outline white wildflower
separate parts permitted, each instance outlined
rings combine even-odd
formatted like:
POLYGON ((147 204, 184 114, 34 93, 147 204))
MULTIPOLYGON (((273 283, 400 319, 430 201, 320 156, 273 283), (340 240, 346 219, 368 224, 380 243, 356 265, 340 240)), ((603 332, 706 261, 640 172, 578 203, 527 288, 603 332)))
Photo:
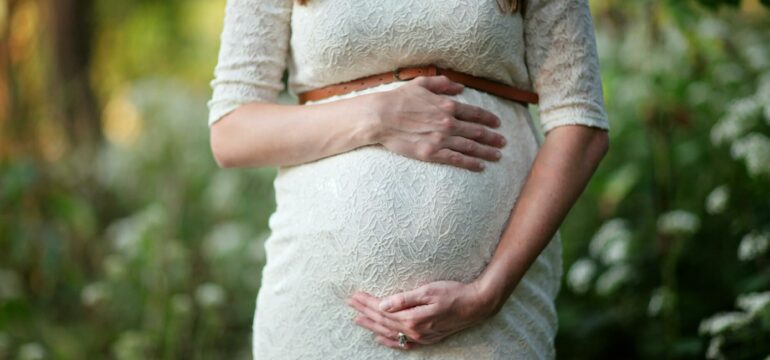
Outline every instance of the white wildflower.
POLYGON ((752 132, 733 142, 731 149, 731 156, 737 160, 742 159, 746 164, 749 174, 753 175, 766 174, 770 174, 770 138, 758 132, 752 132))
POLYGON ((102 302, 106 298, 108 291, 107 285, 102 282, 95 282, 85 286, 81 291, 81 300, 84 305, 89 307, 97 305, 102 302))
POLYGON ((133 257, 138 255, 142 238, 145 232, 144 228, 138 220, 136 216, 130 216, 125 218, 117 220, 108 226, 107 231, 112 240, 113 246, 116 251, 129 257, 133 257))
POLYGON ((752 97, 742 99, 734 100, 728 107, 726 111, 726 115, 722 118, 712 127, 710 135, 711 139, 713 145, 717 146, 727 142, 732 142, 756 124, 756 116, 761 108, 762 104, 757 101, 752 97))
POLYGON ((232 254, 241 251, 246 237, 246 231, 240 223, 232 222, 228 222, 216 226, 207 236, 203 245, 203 254, 210 258, 224 257, 232 254))
POLYGON ((619 265, 614 265, 609 268, 597 278, 596 285, 596 290, 599 295, 608 295, 614 292, 621 285, 627 281, 630 277, 632 272, 630 266, 623 264, 619 265))
POLYGON ((747 313, 738 311, 733 311, 729 312, 724 312, 718 313, 702 321, 699 325, 699 334, 706 334, 715 335, 729 329, 736 329, 741 327, 750 321, 751 317, 747 313))
POLYGON ((770 58, 770 54, 765 46, 758 44, 753 44, 755 45, 746 46, 743 51, 748 63, 754 70, 758 70, 766 68, 770 63, 767 58, 770 58))
POLYGON ((726 185, 720 185, 713 189, 708 195, 706 199, 706 209, 709 214, 717 214, 722 213, 726 209, 727 203, 729 199, 729 187, 726 185))
POLYGON ((45 349, 40 343, 31 342, 23 345, 19 348, 18 353, 17 359, 22 360, 34 360, 45 359, 46 355, 45 349))
POLYGON ((696 232, 700 226, 700 219, 693 213, 683 210, 672 210, 662 214, 658 217, 657 224, 658 229, 662 234, 677 235, 690 235, 696 232))
POLYGON ((615 218, 604 223, 594 235, 589 245, 589 252, 593 258, 600 258, 608 244, 619 239, 623 242, 626 238, 630 240, 631 236, 631 232, 629 229, 629 225, 627 220, 619 218, 615 218))
POLYGON ((755 230, 743 236, 738 247, 738 260, 745 261, 755 259, 764 254, 770 246, 770 233, 766 232, 760 232, 755 230))
POLYGON ((573 292, 580 294, 585 293, 589 288, 597 269, 596 268, 596 264, 591 259, 583 258, 574 262, 570 268, 567 275, 567 283, 573 292))
POLYGON ((731 33, 730 28, 731 28, 724 20, 716 18, 710 17, 706 17, 701 20, 697 22, 697 32, 705 38, 722 38, 729 35, 731 33))
POLYGON ((209 208, 215 213, 223 213, 228 212, 235 208, 238 204, 238 200, 241 195, 241 178, 237 172, 220 171, 215 174, 209 183, 204 193, 204 199, 209 204, 209 208))
POLYGON ((225 300, 225 292, 223 288, 219 285, 214 283, 206 283, 199 286, 196 290, 195 297, 197 302, 203 307, 214 307, 219 306, 223 304, 225 300))
POLYGON ((657 316, 661 311, 666 300, 666 293, 665 289, 661 287, 654 290, 650 298, 647 309, 648 316, 657 316))
POLYGON ((627 236, 623 236, 625 237, 618 238, 611 242, 607 245, 602 253, 602 257, 601 258, 603 263, 608 265, 615 264, 622 262, 628 258, 629 250, 631 243, 631 238, 627 236))
POLYGON ((759 292, 744 294, 738 296, 736 302, 737 306, 748 313, 753 316, 766 308, 770 303, 770 290, 765 292, 759 292))
POLYGON ((721 347, 725 339, 721 336, 716 336, 710 340, 707 350, 705 355, 706 359, 715 360, 719 360, 726 359, 724 355, 721 351, 721 347))

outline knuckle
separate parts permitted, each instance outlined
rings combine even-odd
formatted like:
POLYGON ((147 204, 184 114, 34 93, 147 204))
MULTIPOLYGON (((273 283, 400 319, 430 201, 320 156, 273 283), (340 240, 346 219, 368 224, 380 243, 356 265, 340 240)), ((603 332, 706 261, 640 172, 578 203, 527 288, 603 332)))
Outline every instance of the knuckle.
POLYGON ((450 117, 444 117, 439 120, 439 124, 442 129, 443 130, 448 131, 454 129, 454 120, 450 117))
POLYGON ((476 150, 476 146, 474 141, 466 140, 465 139, 463 146, 465 151, 468 152, 472 152, 476 150))
POLYGON ((428 135, 431 143, 435 146, 436 146, 442 143, 445 137, 444 133, 440 131, 433 131, 428 135))
POLYGON ((427 159, 431 157, 435 151, 435 145, 430 143, 424 143, 420 145, 419 146, 417 150, 417 155, 422 159, 427 159))
POLYGON ((445 99, 441 101, 440 106, 445 111, 450 113, 454 113, 457 109, 457 103, 453 100, 449 99, 445 99))

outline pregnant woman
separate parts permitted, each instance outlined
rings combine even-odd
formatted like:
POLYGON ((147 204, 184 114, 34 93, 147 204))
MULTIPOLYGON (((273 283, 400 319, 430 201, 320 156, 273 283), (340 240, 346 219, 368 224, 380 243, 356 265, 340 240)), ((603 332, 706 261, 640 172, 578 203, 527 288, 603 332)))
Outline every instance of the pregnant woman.
POLYGON ((592 20, 586 0, 227 0, 209 118, 212 151, 220 167, 279 167, 274 183, 277 207, 269 219, 270 235, 265 243, 266 256, 253 324, 253 354, 256 359, 554 359, 557 324, 555 305, 562 272, 559 226, 607 152, 609 123, 605 112, 592 20), (288 91, 300 99, 300 104, 279 103, 285 69, 288 73, 288 91), (526 105, 538 103, 538 122, 533 121, 526 105))

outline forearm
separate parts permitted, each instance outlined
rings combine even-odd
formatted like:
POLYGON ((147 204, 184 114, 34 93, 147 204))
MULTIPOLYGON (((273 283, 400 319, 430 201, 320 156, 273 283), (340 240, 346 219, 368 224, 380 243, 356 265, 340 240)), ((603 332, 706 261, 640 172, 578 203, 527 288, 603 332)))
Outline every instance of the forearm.
POLYGON ((497 248, 490 262, 477 280, 480 288, 496 312, 500 309, 536 258, 546 246, 589 181, 600 161, 608 150, 609 145, 606 131, 579 125, 558 127, 550 131, 536 157, 526 181, 518 197, 507 226, 504 230, 497 248))
POLYGON ((249 103, 238 108, 212 125, 210 139, 212 151, 218 164, 222 167, 246 167, 287 166, 308 162, 354 149, 374 142, 372 130, 374 112, 373 103, 375 94, 366 94, 360 96, 326 103, 306 105, 289 105, 269 103, 249 103))

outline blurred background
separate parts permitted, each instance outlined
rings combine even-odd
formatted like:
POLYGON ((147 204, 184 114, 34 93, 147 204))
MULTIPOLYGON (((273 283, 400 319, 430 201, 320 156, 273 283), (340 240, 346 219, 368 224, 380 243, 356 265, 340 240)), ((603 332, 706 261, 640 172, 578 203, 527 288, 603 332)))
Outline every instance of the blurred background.
MULTIPOLYGON (((207 109, 226 1, 220 0, 0 0, 0 359, 167 359, 250 358, 250 330, 264 257, 263 242, 268 235, 267 220, 274 209, 272 182, 276 168, 219 169, 208 144, 207 109)), ((558 304, 560 323, 557 345, 559 359, 770 359, 770 15, 769 0, 637 1, 591 0, 595 23, 613 146, 562 228, 565 274, 558 304)), ((296 101, 284 92, 280 101, 296 101)))

